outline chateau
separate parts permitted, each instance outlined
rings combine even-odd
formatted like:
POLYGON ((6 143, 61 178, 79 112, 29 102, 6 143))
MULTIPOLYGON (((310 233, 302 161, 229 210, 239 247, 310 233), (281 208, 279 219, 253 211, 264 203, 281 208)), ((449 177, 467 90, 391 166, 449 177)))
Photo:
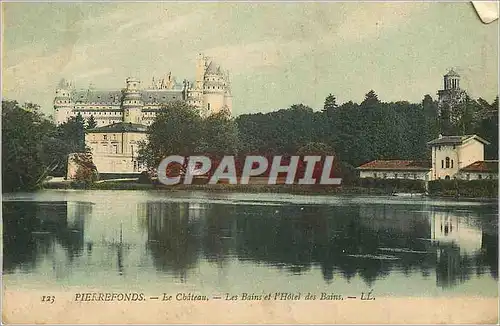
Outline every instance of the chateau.
POLYGON ((97 127, 105 126, 121 122, 129 122, 146 125, 151 124, 160 108, 169 102, 184 101, 200 109, 202 115, 210 115, 224 109, 232 111, 232 98, 229 77, 229 73, 221 68, 218 64, 199 53, 196 63, 196 72, 195 81, 191 82, 185 79, 180 84, 170 73, 163 78, 156 79, 153 77, 149 86, 143 86, 140 80, 131 77, 126 79, 126 86, 122 89, 104 90, 91 87, 87 89, 75 89, 74 85, 63 78, 58 85, 54 102, 54 118, 56 124, 61 124, 79 113, 86 120, 92 116, 97 123, 97 127))
MULTIPOLYGON (((180 83, 169 73, 165 78, 159 79, 153 78, 149 87, 141 87, 141 81, 135 78, 126 78, 126 88, 113 90, 96 90, 92 88, 81 90, 76 90, 73 85, 64 80, 59 83, 54 101, 55 119, 56 124, 60 124, 79 114, 86 120, 93 116, 98 126, 85 132, 85 145, 91 149, 93 160, 99 173, 137 173, 143 170, 138 161, 138 151, 140 142, 146 141, 146 127, 153 122, 157 112, 166 104, 177 101, 183 101, 198 108, 202 116, 207 116, 226 109, 231 114, 232 106, 232 98, 229 78, 229 74, 213 61, 199 53, 196 65, 196 77, 194 82, 184 81, 180 83)), ((75 172, 74 165, 70 158, 67 177, 72 178, 75 172)))

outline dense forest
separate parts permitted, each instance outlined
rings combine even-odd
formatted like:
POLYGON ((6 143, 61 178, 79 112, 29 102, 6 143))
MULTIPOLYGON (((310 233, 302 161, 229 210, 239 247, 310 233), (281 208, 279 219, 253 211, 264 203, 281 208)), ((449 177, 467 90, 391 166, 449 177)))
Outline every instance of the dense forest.
MULTIPOLYGON (((322 110, 316 111, 304 104, 295 104, 287 108, 268 113, 243 114, 235 118, 223 112, 202 119, 196 109, 183 102, 173 102, 162 109, 148 128, 148 141, 142 144, 139 152, 141 161, 154 170, 167 155, 209 155, 217 157, 224 155, 305 155, 309 154, 334 155, 345 173, 352 174, 356 166, 375 159, 403 159, 428 160, 430 156, 426 143, 439 135, 466 134, 477 134, 492 143, 485 148, 486 159, 498 159, 498 97, 491 103, 481 98, 476 100, 469 98, 452 108, 439 105, 427 94, 420 103, 411 103, 404 101, 387 103, 380 101, 374 91, 369 91, 361 103, 347 102, 339 105, 334 95, 327 95, 322 110)), ((49 175, 65 175, 68 153, 87 151, 84 140, 85 129, 95 127, 93 118, 86 122, 79 114, 60 126, 54 125, 49 118, 43 115, 38 106, 30 103, 21 105, 15 101, 2 101, 2 108, 3 192, 35 189, 49 175)))
POLYGON ((270 152, 274 154, 292 154, 305 144, 312 142, 317 143, 324 143, 333 149, 340 160, 354 166, 376 159, 405 159, 426 160, 430 157, 426 143, 435 138, 441 133, 445 135, 461 134, 477 134, 492 143, 486 149, 486 157, 492 159, 498 158, 498 96, 491 104, 482 99, 475 101, 470 99, 454 109, 458 118, 450 123, 440 117, 437 103, 427 94, 421 103, 397 102, 386 103, 380 101, 374 91, 370 91, 360 104, 349 102, 338 105, 334 95, 330 95, 326 98, 323 111, 316 111, 302 104, 293 105, 289 108, 265 114, 249 114, 241 115, 236 118, 241 142, 241 152, 270 152))

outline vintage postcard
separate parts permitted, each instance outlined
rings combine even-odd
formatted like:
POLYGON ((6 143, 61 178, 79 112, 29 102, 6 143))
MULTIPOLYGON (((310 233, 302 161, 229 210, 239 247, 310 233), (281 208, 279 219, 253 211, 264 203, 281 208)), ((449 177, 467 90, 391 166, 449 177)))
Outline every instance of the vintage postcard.
POLYGON ((498 324, 498 2, 93 2, 3 2, 2 7, 2 323, 9 324, 405 324, 498 324))

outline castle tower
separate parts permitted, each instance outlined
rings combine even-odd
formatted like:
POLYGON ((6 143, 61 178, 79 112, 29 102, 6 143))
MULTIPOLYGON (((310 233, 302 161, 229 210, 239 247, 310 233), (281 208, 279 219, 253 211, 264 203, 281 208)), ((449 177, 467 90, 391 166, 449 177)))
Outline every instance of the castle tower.
POLYGON ((204 55, 200 53, 197 58, 196 65, 196 74, 195 89, 202 90, 203 90, 203 86, 205 73, 207 66, 207 60, 205 56, 204 58, 204 55))
POLYGON ((126 81, 126 88, 124 91, 124 95, 122 104, 123 110, 123 121, 126 123, 133 123, 142 124, 142 108, 144 104, 141 97, 140 88, 140 82, 138 79, 129 77, 126 81))
POLYGON ((203 99, 202 114, 210 115, 218 112, 225 107, 225 101, 226 88, 227 84, 225 78, 224 73, 219 66, 212 61, 208 66, 205 72, 204 78, 203 89, 203 99))
POLYGON ((61 124, 65 122, 73 115, 73 111, 74 105, 71 96, 71 87, 69 83, 65 79, 61 79, 56 89, 56 93, 54 101, 54 121, 57 125, 61 124))
POLYGON ((186 84, 187 89, 186 93, 186 97, 189 104, 193 105, 196 107, 201 108, 203 105, 203 97, 204 81, 204 77, 206 69, 206 65, 207 61, 203 54, 198 54, 196 62, 196 76, 195 80, 193 84, 186 84))

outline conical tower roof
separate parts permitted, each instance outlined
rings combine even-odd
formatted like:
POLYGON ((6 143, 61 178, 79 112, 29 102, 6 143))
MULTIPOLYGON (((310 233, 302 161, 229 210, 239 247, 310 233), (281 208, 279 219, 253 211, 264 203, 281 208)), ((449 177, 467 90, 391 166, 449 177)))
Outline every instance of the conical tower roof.
POLYGON ((215 63, 212 61, 207 68, 205 73, 215 75, 220 74, 220 66, 215 63))

